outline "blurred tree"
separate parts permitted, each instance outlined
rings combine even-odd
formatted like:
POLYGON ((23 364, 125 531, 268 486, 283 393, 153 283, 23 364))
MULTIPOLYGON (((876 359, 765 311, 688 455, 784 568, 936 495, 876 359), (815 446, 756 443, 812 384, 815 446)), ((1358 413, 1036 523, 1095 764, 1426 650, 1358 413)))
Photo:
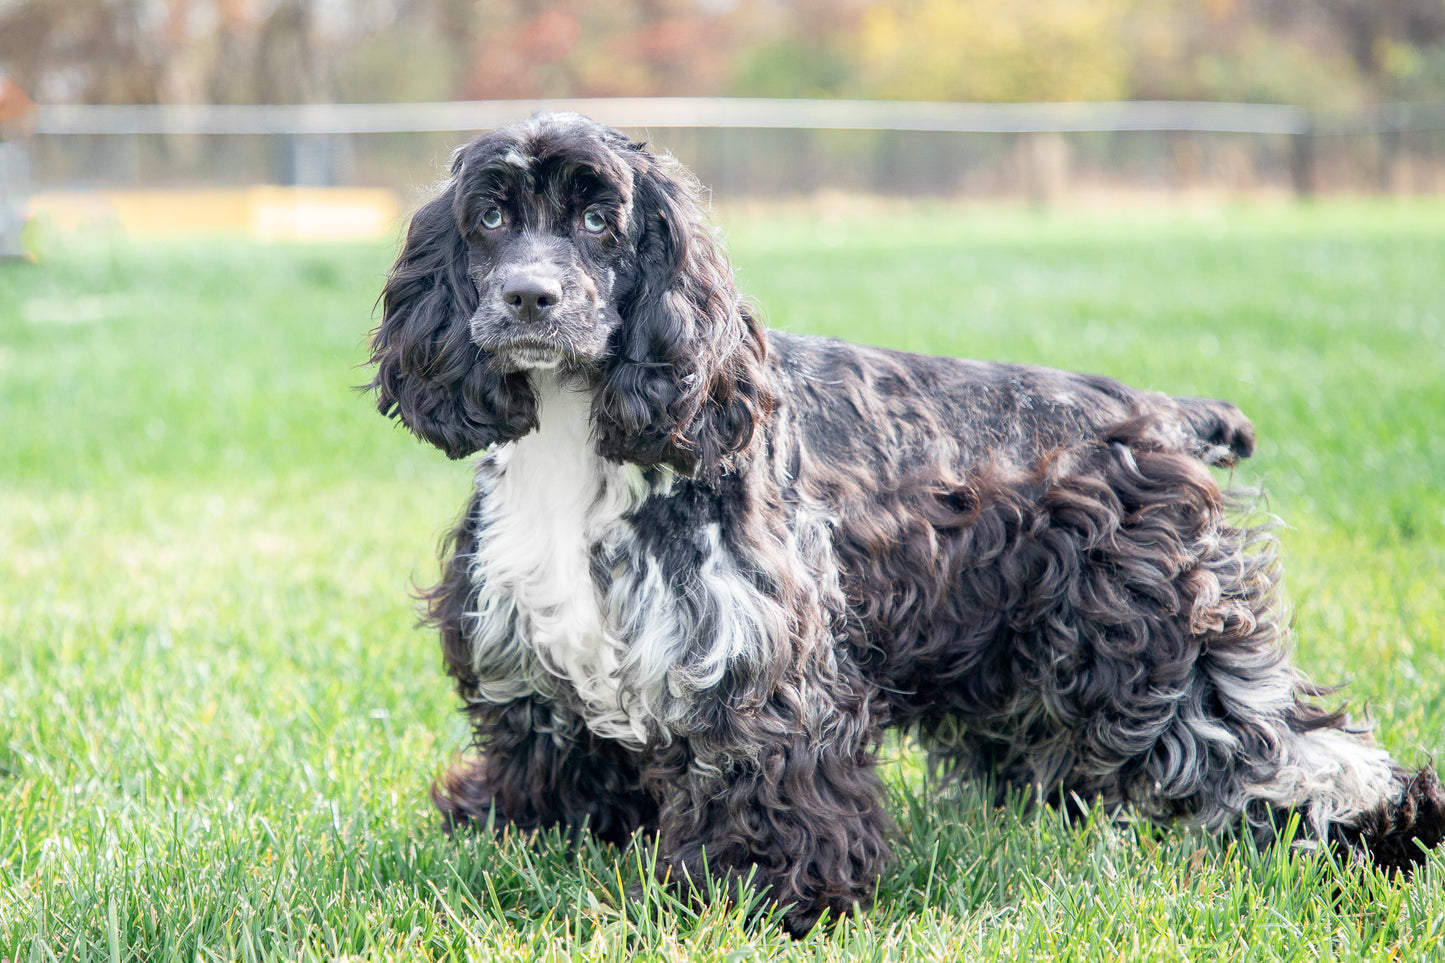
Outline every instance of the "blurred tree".
POLYGON ((440 42, 436 33, 424 23, 407 21, 365 37, 353 47, 340 51, 333 75, 332 94, 339 102, 402 102, 444 100, 453 97, 465 55, 456 52, 452 45, 440 42))
POLYGON ((475 31, 469 69, 461 87, 462 97, 667 96, 719 93, 732 66, 734 37, 727 8, 698 0, 614 0, 608 4, 581 0, 548 0, 516 3, 505 0, 482 0, 474 6, 475 31))
POLYGON ((1376 95, 1386 97, 1404 94, 1419 97, 1437 97, 1445 95, 1445 87, 1440 87, 1436 64, 1445 59, 1445 0, 1279 0, 1281 6, 1298 16, 1300 8, 1316 4, 1330 16, 1354 61, 1370 82, 1376 95))
POLYGON ((324 93, 323 69, 316 43, 312 0, 275 0, 271 13, 257 24, 255 50, 251 58, 252 89, 255 102, 266 103, 311 102, 329 99, 324 93))
POLYGON ((1396 45, 1429 46, 1445 39, 1445 3, 1440 0, 1309 0, 1275 0, 1286 14, 1298 16, 1302 8, 1317 5, 1335 21, 1349 51, 1361 69, 1373 74, 1388 72, 1391 47, 1396 45))
POLYGON ((873 95, 890 98, 995 101, 1030 101, 1115 99, 1128 96, 1128 52, 1118 40, 1133 0, 1032 0, 1028 3, 1000 4, 993 0, 895 0, 876 4, 864 16, 858 42, 862 84, 873 95))
POLYGON ((0 61, 40 102, 256 102, 636 95, 871 96, 926 99, 1069 100, 1134 97, 1262 100, 1340 107, 1384 98, 1445 99, 1445 0, 1039 0, 1010 4, 987 0, 0 0, 0 61))
POLYGON ((740 96, 797 97, 831 97, 857 94, 856 36, 869 0, 796 0, 790 4, 757 0, 739 7, 732 16, 740 35, 739 49, 733 63, 728 92, 740 96))
POLYGON ((1342 106, 1358 102, 1362 88, 1360 74, 1317 6, 1287 16, 1277 6, 1283 0, 1212 0, 1204 5, 1184 7, 1141 2, 1126 22, 1123 43, 1132 53, 1129 84, 1132 96, 1144 99, 1184 99, 1287 103, 1313 107, 1342 106), (1267 17, 1263 5, 1271 8, 1267 17))
POLYGON ((160 72, 155 51, 142 41, 144 0, 14 0, 0 7, 0 57, 19 83, 41 101, 84 101, 96 103, 151 102, 157 98, 160 72))
POLYGON ((785 36, 741 51, 729 87, 729 93, 739 96, 810 98, 837 96, 848 93, 853 85, 854 69, 846 51, 837 40, 819 42, 797 37, 785 36))

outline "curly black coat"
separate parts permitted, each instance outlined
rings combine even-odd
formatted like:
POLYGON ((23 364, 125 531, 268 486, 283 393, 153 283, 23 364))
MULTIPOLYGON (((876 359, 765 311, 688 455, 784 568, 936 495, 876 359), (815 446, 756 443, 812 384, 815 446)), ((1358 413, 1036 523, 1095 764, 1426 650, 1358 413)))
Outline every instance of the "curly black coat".
POLYGON ((546 115, 483 136, 456 154, 445 190, 417 212, 382 297, 384 316, 371 345, 377 407, 456 459, 481 451, 475 493, 449 541, 442 582, 428 593, 429 613, 475 730, 474 753, 441 778, 433 796, 452 826, 494 818, 499 827, 585 826, 609 841, 655 832, 673 882, 754 876, 796 932, 867 901, 890 850, 873 755, 885 727, 912 727, 945 772, 985 774, 1056 800, 1085 799, 1224 832, 1245 826, 1267 835, 1281 810, 1300 810, 1306 832, 1367 855, 1388 869, 1409 869, 1445 834, 1445 797, 1432 771, 1402 769, 1291 667, 1272 542, 1260 528, 1241 524, 1208 468, 1252 453, 1253 427, 1231 404, 1141 392, 1104 378, 1036 368, 920 356, 764 330, 735 289, 729 264, 700 212, 698 184, 676 161, 577 115, 546 115))

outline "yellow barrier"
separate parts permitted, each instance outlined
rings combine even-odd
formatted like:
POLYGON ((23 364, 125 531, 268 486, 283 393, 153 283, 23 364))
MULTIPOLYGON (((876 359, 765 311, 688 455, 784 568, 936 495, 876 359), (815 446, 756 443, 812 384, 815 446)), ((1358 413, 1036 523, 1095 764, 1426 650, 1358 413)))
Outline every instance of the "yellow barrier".
POLYGON ((265 239, 370 239, 396 236, 402 211, 397 193, 385 189, 257 186, 233 189, 102 191, 88 192, 44 191, 31 198, 31 213, 67 231, 117 227, 128 235, 138 237, 175 236, 202 234, 244 234, 265 239))

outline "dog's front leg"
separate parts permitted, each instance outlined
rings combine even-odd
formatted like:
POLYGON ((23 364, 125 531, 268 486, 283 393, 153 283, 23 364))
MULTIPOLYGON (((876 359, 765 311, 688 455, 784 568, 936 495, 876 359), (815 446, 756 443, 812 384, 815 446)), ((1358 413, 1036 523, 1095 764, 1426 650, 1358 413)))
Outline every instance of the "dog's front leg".
POLYGON ((872 757, 878 728, 862 684, 814 678, 784 684, 760 705, 736 698, 716 707, 716 724, 660 750, 643 777, 660 800, 659 837, 665 870, 673 883, 695 899, 705 898, 709 878, 734 897, 739 886, 750 885, 783 910, 785 925, 797 936, 811 929, 825 910, 840 915, 870 904, 878 875, 889 854, 887 838, 891 825, 879 801, 882 793, 872 757))
POLYGON ((497 830, 510 826, 527 831, 559 825, 574 832, 586 828, 605 841, 623 844, 639 829, 651 829, 657 813, 653 797, 642 789, 636 755, 621 744, 595 737, 575 714, 546 699, 528 697, 504 704, 473 704, 467 709, 473 720, 477 753, 455 763, 433 788, 432 797, 450 829, 486 824, 490 819, 497 830))

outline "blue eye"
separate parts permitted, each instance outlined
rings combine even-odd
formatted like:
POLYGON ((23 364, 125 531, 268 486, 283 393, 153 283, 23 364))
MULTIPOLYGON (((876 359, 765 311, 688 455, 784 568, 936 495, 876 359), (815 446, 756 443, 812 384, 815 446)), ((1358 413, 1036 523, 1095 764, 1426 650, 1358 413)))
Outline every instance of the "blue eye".
POLYGON ((600 211, 595 208, 590 208, 584 214, 582 220, 582 224, 585 230, 594 234, 599 234, 606 230, 607 226, 606 220, 600 211))
POLYGON ((484 211, 481 217, 481 222, 484 227, 488 229, 494 229, 500 226, 503 220, 503 216, 501 210, 496 207, 491 207, 484 211))

